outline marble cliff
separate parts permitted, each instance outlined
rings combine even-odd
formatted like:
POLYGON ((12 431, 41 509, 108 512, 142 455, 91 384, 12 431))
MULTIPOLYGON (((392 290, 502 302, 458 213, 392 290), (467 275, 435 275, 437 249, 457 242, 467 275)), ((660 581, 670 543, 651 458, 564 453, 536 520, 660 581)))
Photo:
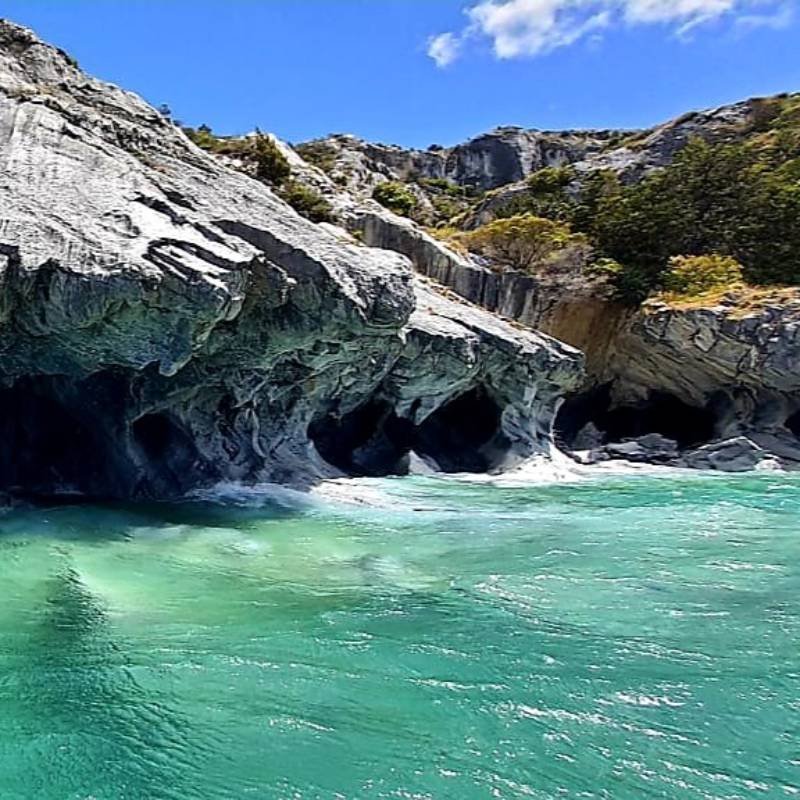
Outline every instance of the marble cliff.
POLYGON ((507 468, 534 454, 550 452, 553 419, 561 396, 578 388, 583 376, 582 355, 548 336, 514 325, 462 300, 416 274, 408 257, 346 238, 340 231, 304 220, 265 185, 195 147, 182 131, 135 95, 85 75, 68 55, 46 44, 25 28, 0 20, 0 439, 0 491, 42 495, 75 493, 96 497, 169 498, 221 481, 276 482, 306 486, 328 476, 389 474, 421 469, 486 471, 507 468))

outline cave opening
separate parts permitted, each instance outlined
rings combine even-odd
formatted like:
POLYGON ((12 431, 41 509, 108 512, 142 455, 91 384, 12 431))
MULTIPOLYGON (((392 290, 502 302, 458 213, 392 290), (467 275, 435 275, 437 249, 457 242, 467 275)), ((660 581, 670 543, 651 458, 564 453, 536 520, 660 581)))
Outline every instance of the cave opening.
POLYGON ((137 489, 138 494, 161 496, 181 495, 192 484, 200 465, 199 453, 191 436, 172 415, 162 412, 153 412, 140 417, 133 422, 130 429, 131 437, 143 456, 143 468, 144 476, 137 489))
POLYGON ((800 438, 800 409, 788 417, 785 423, 785 427, 797 437, 800 438))
POLYGON ((391 405, 385 401, 373 400, 345 415, 328 414, 315 420, 309 428, 309 435, 323 459, 347 474, 359 476, 381 477, 406 473, 409 468, 409 454, 413 452, 433 462, 444 472, 486 472, 496 465, 510 448, 510 443, 501 430, 501 409, 482 386, 462 394, 441 407, 418 426, 406 419, 398 417, 391 405))
POLYGON ((483 386, 479 386, 447 403, 428 417, 415 431, 415 451, 433 459, 444 472, 460 472, 483 473, 494 468, 510 448, 511 443, 502 432, 501 425, 502 409, 483 386))
POLYGON ((411 423, 398 418, 389 404, 379 400, 373 400, 343 415, 328 414, 313 421, 308 430, 309 435, 323 459, 347 474, 358 476, 383 477, 402 472, 401 461, 411 448, 411 423))
POLYGON ((668 392, 651 391, 646 400, 631 405, 615 406, 612 400, 612 384, 606 384, 568 398, 563 404, 557 417, 555 427, 557 441, 568 448, 574 447, 580 432, 591 422, 601 433, 606 443, 638 438, 650 434, 656 433, 674 441, 683 449, 702 444, 714 438, 716 418, 711 408, 690 405, 668 392))
POLYGON ((108 468, 107 447, 103 434, 87 405, 82 407, 72 402, 71 387, 63 380, 47 376, 23 378, 0 390, 0 490, 35 497, 96 493, 105 482, 108 468))

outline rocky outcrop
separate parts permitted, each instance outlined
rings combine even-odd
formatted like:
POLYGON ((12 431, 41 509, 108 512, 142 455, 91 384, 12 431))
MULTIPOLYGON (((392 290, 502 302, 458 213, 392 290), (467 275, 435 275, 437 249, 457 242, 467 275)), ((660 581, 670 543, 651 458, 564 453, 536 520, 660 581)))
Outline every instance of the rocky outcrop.
POLYGON ((309 146, 325 156, 327 170, 340 186, 355 194, 368 196, 379 182, 389 180, 410 183, 423 179, 445 179, 455 184, 481 191, 493 189, 523 179, 533 172, 547 166, 558 166, 583 160, 600 153, 621 134, 615 131, 576 131, 550 132, 511 127, 502 127, 450 148, 434 146, 425 151, 367 142, 350 135, 335 135, 300 146, 301 152, 308 152, 309 146))
POLYGON ((746 292, 729 294, 716 305, 703 307, 675 307, 662 302, 648 302, 622 332, 615 346, 618 360, 626 359, 625 379, 618 389, 619 397, 635 398, 638 387, 647 386, 652 391, 669 391, 687 404, 708 407, 713 411, 716 436, 728 437, 753 431, 786 430, 786 424, 800 409, 800 295, 792 289, 753 301, 746 292))
POLYGON ((549 447, 552 418, 560 395, 580 382, 581 362, 576 352, 549 338, 515 328, 474 307, 446 299, 415 276, 407 258, 360 245, 299 217, 264 185, 229 168, 192 145, 181 131, 134 95, 85 76, 63 53, 42 43, 27 29, 0 23, 0 490, 121 497, 171 497, 221 480, 311 483, 325 476, 359 471, 379 474, 401 469, 412 453, 446 469, 495 469, 549 447), (359 470, 352 453, 381 436, 390 446, 382 458, 374 446, 366 469, 359 470), (481 426, 464 426, 480 413, 481 426))
POLYGON ((327 168, 340 185, 356 196, 370 196, 377 183, 387 180, 405 182, 418 198, 420 219, 436 215, 425 179, 442 178, 471 191, 471 198, 458 213, 458 226, 469 230, 490 221, 511 203, 530 194, 527 179, 531 174, 545 167, 572 166, 575 176, 569 192, 580 194, 583 177, 603 169, 613 171, 625 183, 635 183, 650 172, 669 165, 694 136, 713 144, 740 141, 764 134, 779 106, 797 99, 798 95, 779 95, 766 98, 754 98, 712 109, 692 112, 649 129, 637 131, 573 131, 557 132, 530 130, 514 127, 499 128, 451 148, 434 148, 422 151, 365 142, 352 136, 338 135, 311 144, 328 152, 327 168))
POLYGON ((587 377, 581 391, 564 406, 558 426, 565 447, 594 450, 592 461, 616 458, 693 467, 738 470, 744 462, 755 465, 770 457, 789 467, 800 463, 800 297, 795 290, 783 290, 754 299, 745 291, 731 294, 712 307, 677 307, 653 301, 637 311, 615 303, 603 283, 576 277, 572 283, 562 278, 553 282, 511 270, 494 271, 454 252, 410 222, 385 212, 361 210, 351 220, 367 243, 403 252, 418 269, 465 299, 522 324, 543 331, 585 352, 587 377), (580 440, 588 424, 601 438, 586 449, 580 440), (750 456, 741 453, 741 437, 748 437, 754 448, 750 456), (692 450, 713 441, 712 450, 692 450))

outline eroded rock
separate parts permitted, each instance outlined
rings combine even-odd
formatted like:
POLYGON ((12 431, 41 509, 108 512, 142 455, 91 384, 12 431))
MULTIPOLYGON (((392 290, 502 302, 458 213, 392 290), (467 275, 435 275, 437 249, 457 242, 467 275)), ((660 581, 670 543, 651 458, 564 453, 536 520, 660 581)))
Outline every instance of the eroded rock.
MULTIPOLYGON (((559 396, 582 380, 578 353, 546 337, 500 322, 484 311, 445 298, 415 277, 408 259, 395 253, 365 247, 299 217, 264 185, 225 166, 190 143, 179 129, 134 95, 87 77, 64 55, 23 28, 0 21, 0 429, 0 490, 20 490, 36 494, 77 493, 118 497, 171 497, 222 480, 306 484, 344 471, 322 458, 309 431, 321 420, 341 419, 370 403, 384 404, 396 418, 416 431, 461 397, 484 392, 499 413, 495 431, 480 446, 488 469, 549 449, 552 418, 559 396)), ((457 462, 442 435, 433 438, 444 451, 430 460, 457 462)), ((366 431, 364 445, 378 434, 366 431)))

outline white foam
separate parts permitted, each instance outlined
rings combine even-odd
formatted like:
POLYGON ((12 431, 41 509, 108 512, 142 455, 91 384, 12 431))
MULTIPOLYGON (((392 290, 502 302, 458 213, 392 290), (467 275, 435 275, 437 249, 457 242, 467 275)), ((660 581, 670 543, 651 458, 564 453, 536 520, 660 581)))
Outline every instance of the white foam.
POLYGON ((230 505, 253 507, 272 505, 291 510, 303 510, 315 505, 315 495, 310 492, 276 484, 268 483, 262 483, 249 485, 231 482, 223 482, 205 490, 199 490, 191 494, 188 499, 205 501, 230 505))

